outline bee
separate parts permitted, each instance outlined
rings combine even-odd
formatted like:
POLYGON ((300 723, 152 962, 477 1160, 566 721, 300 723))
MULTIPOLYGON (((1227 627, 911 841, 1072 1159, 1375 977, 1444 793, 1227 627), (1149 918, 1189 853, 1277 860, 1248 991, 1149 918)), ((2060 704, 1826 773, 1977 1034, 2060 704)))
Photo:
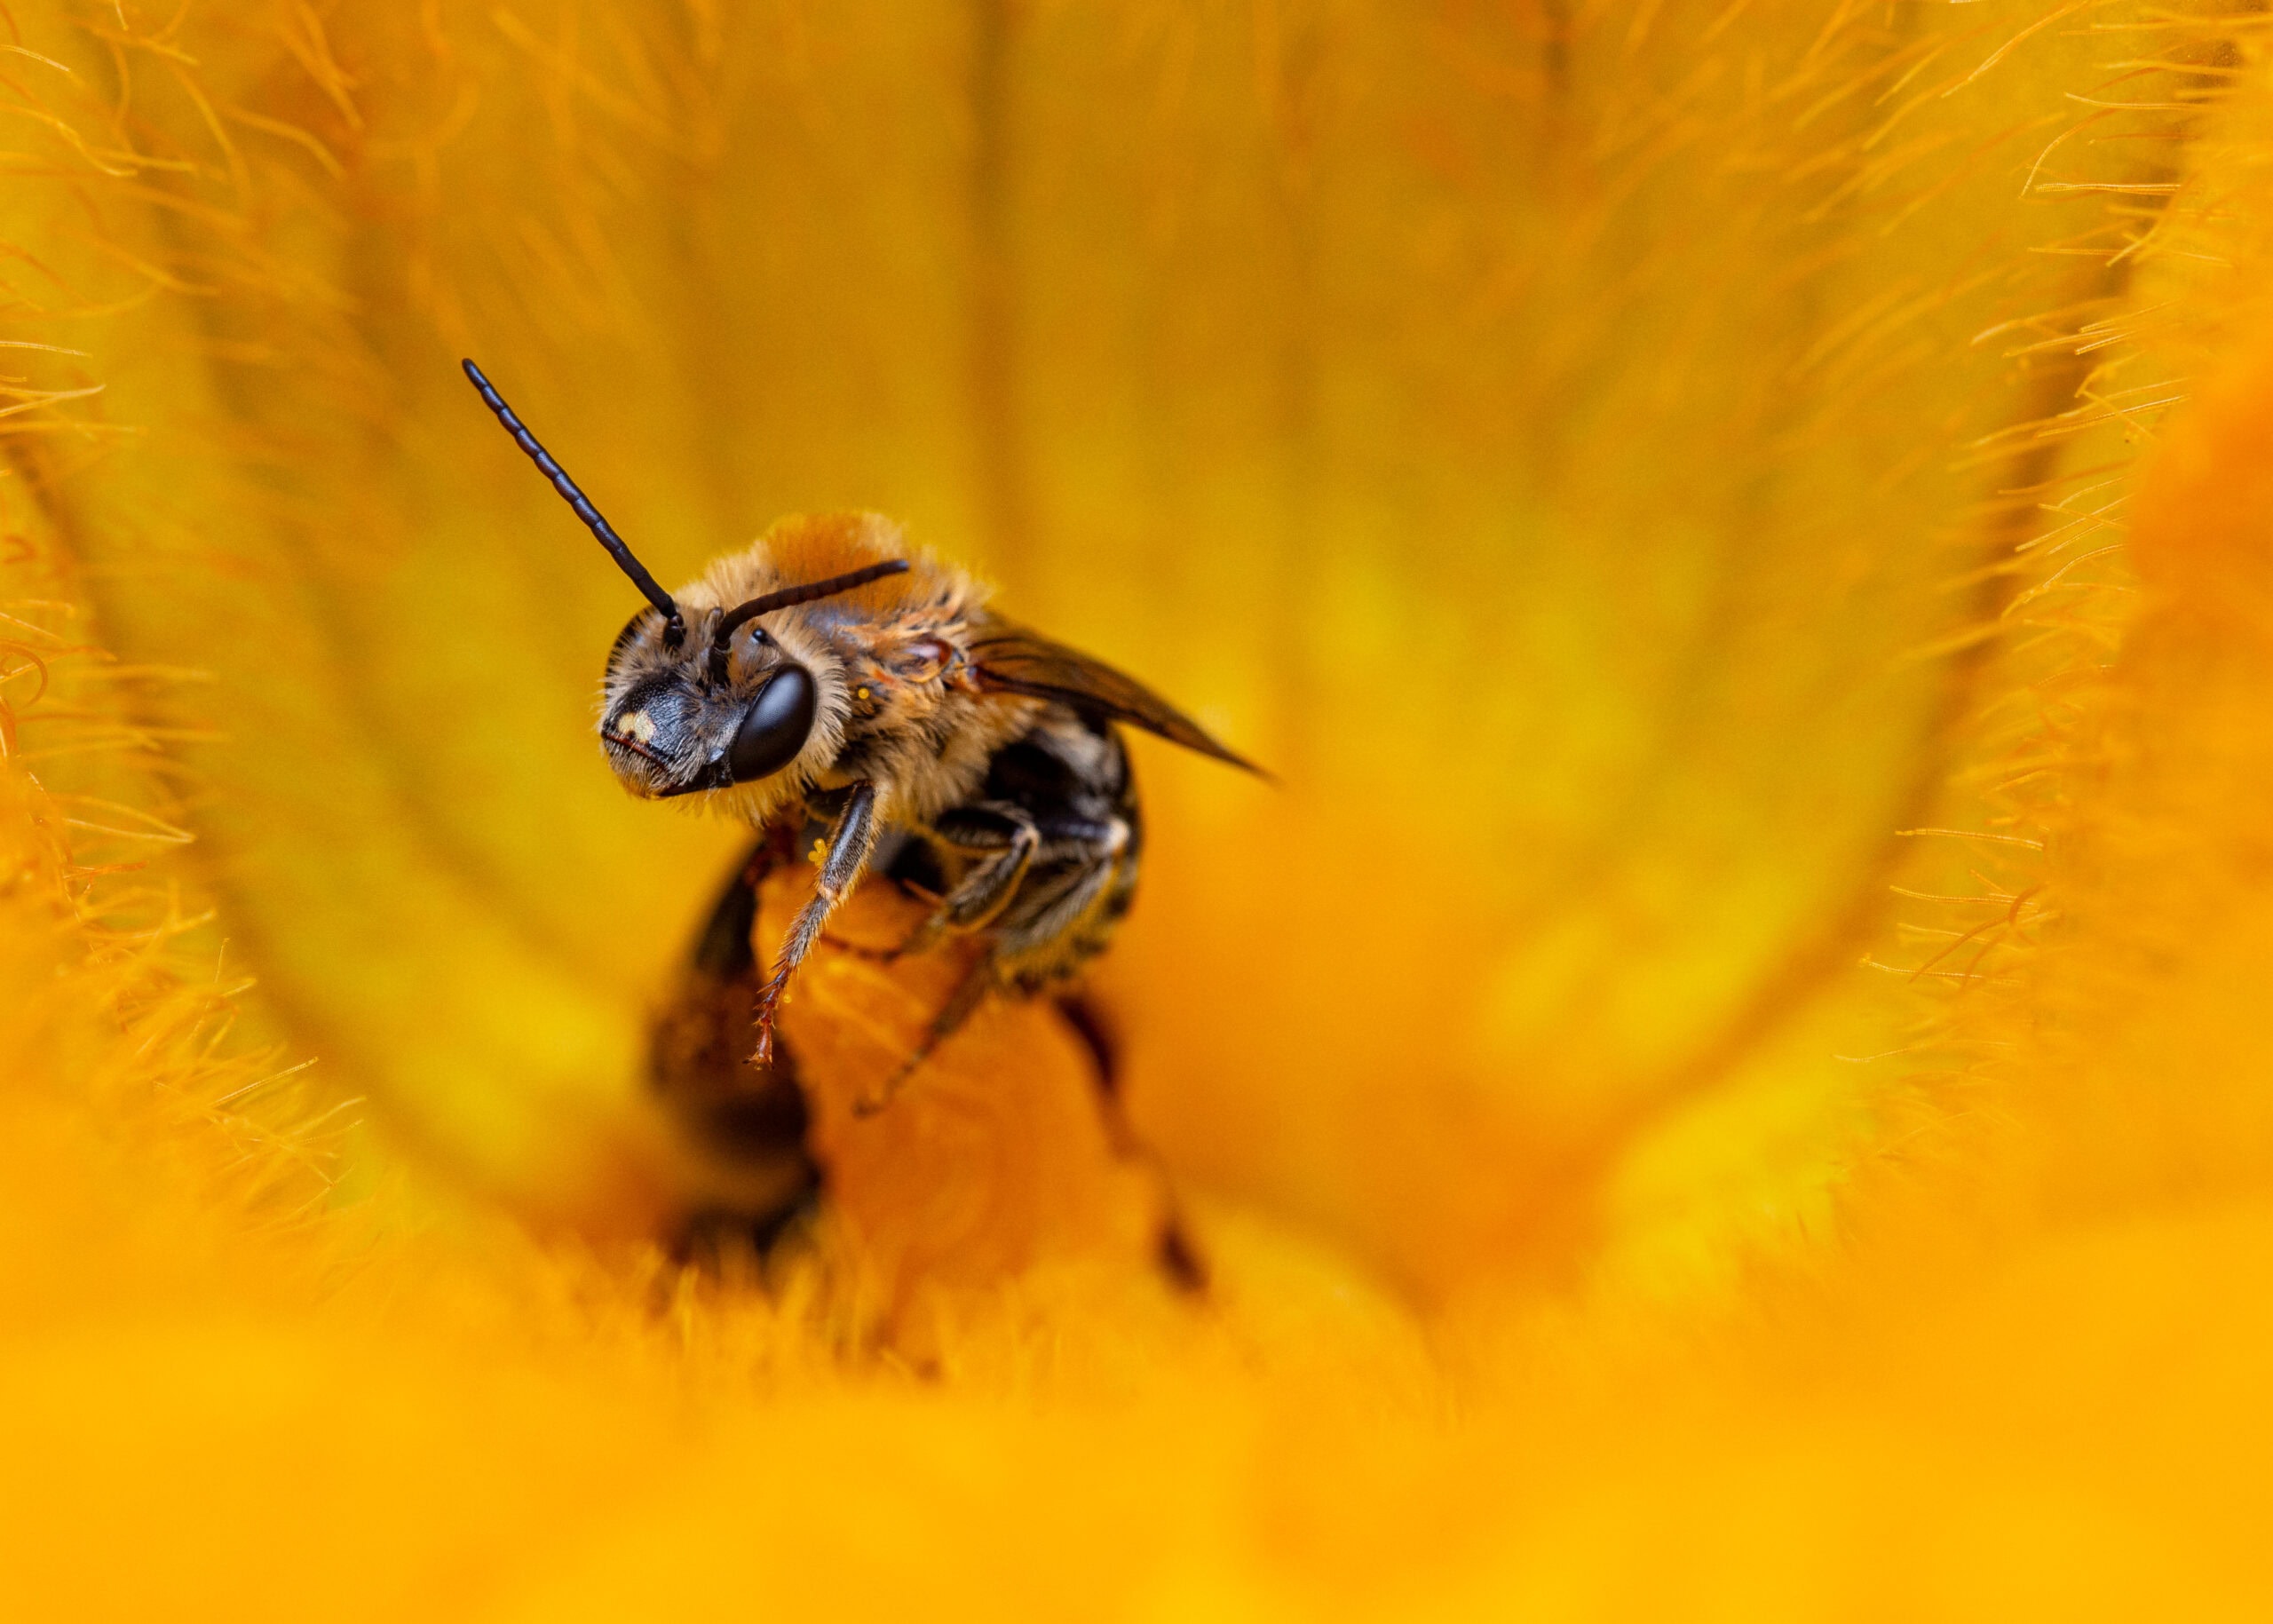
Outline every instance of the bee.
POLYGON ((870 868, 915 854, 939 878, 933 907, 891 956, 920 951, 953 933, 985 945, 915 1050, 860 1108, 874 1112, 994 993, 1032 995, 1065 983, 1105 948, 1133 899, 1143 849, 1142 810, 1119 725, 1133 725, 1249 773, 1261 771, 1129 676, 997 615, 982 587, 962 570, 911 550, 898 526, 874 512, 788 519, 674 595, 664 590, 471 360, 463 369, 488 407, 648 601, 618 634, 606 661, 599 738, 619 782, 643 799, 696 798, 769 836, 803 840, 819 871, 813 894, 791 923, 753 1009, 756 1063, 772 1063, 776 1007, 838 905, 870 868))

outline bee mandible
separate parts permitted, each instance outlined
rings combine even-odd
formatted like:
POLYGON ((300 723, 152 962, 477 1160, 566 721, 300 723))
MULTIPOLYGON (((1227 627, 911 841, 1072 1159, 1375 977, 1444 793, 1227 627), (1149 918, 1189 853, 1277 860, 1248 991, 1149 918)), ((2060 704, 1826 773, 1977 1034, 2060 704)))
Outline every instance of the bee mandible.
POLYGON ((1260 771, 1132 677, 995 614, 983 588, 962 570, 911 550, 895 524, 873 512, 788 518, 675 594, 666 592, 470 359, 463 368, 486 403, 648 601, 618 635, 606 660, 599 738, 619 781, 641 798, 696 797, 762 831, 815 829, 816 891, 789 927, 756 1005, 756 1062, 771 1062, 776 1006, 836 907, 880 857, 920 842, 942 879, 935 907, 896 952, 918 952, 947 933, 974 935, 986 944, 915 1051, 863 1108, 875 1109, 994 991, 1033 994, 1069 978, 1105 947, 1134 898, 1143 844, 1142 812, 1119 725, 1128 724, 1249 772, 1260 771))

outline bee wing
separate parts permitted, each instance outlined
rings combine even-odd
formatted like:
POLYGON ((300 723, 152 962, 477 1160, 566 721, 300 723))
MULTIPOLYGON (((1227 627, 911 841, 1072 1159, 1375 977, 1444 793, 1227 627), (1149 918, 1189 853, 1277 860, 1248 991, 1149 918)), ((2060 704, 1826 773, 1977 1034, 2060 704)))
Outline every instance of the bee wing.
POLYGON ((968 646, 979 684, 986 689, 1059 701, 1076 709, 1138 727, 1184 747, 1261 776, 1263 771, 1221 744, 1193 721, 1137 681, 1091 656, 999 620, 985 629, 968 646))

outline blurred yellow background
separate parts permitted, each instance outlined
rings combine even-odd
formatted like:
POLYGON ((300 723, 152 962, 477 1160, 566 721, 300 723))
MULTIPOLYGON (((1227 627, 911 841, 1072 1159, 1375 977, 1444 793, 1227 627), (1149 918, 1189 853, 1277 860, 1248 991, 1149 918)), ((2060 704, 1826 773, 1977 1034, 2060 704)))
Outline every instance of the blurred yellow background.
POLYGON ((0 1607, 22 1616, 867 1616, 2261 1617, 2273 1112, 2268 1112, 2273 544, 2269 34, 2255 6, 2032 0, 756 3, 17 1, 0 13, 0 115, 8 128, 0 404, 0 1607), (1195 1310, 1116 1262, 1073 1256, 962 1300, 933 1369, 845 1351, 811 1303, 677 1277, 642 1248, 641 1029, 741 836, 622 796, 590 735, 601 657, 637 600, 463 384, 473 354, 668 584, 789 511, 873 507, 998 583, 1008 611, 1136 672, 1281 775, 1272 788, 1140 741, 1152 837, 1140 906, 1098 982, 1128 1039, 1131 1113, 1192 1200, 1220 1288, 1195 1310))

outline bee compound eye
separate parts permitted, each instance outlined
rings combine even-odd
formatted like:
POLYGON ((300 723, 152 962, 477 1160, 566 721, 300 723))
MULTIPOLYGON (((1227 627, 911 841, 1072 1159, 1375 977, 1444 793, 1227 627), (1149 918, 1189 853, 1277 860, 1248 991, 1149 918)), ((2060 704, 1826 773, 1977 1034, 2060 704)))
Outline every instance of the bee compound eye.
POLYGON ((772 677, 746 710, 729 748, 726 764, 731 782, 741 783, 765 777, 785 767, 796 757, 810 733, 818 709, 817 687, 812 676, 802 667, 788 664, 772 677))

